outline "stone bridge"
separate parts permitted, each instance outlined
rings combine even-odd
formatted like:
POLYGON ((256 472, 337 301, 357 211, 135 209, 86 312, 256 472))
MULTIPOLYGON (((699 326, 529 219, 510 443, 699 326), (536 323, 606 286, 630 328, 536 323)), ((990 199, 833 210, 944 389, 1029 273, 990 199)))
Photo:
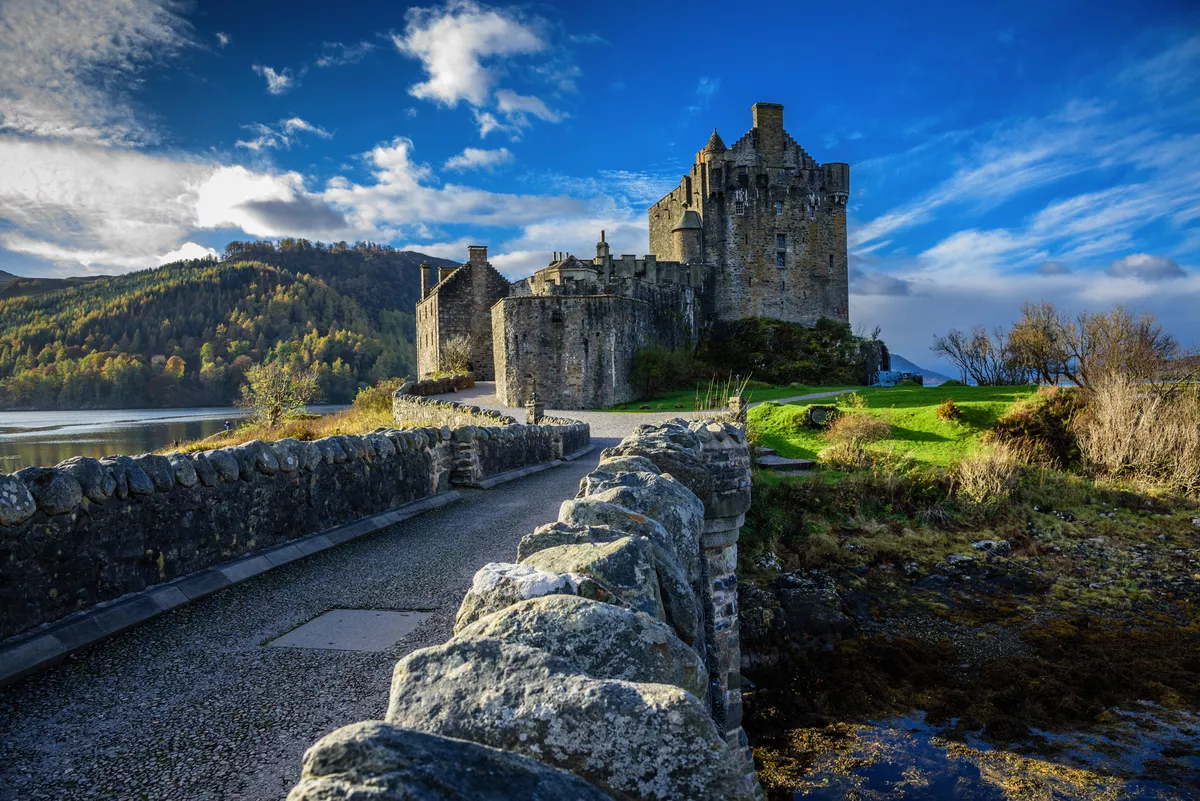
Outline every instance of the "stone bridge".
MULTIPOLYGON (((504 642, 487 628, 504 612, 495 598, 462 615, 494 585, 478 576, 517 570, 509 561, 542 563, 569 542, 530 552, 529 536, 559 515, 564 500, 575 505, 582 480, 585 495, 643 491, 624 482, 687 486, 687 480, 666 478, 653 458, 625 454, 595 473, 596 456, 554 462, 554 469, 530 472, 483 491, 464 485, 455 491, 456 502, 406 520, 385 517, 338 544, 267 568, 152 618, 89 648, 72 651, 55 665, 0 688, 0 798, 158 798, 171 799, 282 798, 298 781, 302 754, 318 737, 357 721, 402 715, 389 685, 397 659, 432 659, 422 648, 453 640, 432 650, 460 648, 466 631, 504 642), (346 644, 335 623, 359 614, 396 616, 357 624, 364 641, 346 644), (333 619, 333 631, 319 628, 333 619)), ((693 676, 672 696, 706 700, 712 747, 724 755, 715 761, 745 778, 744 745, 740 738, 735 627, 732 601, 737 513, 732 507, 705 506, 696 552, 675 551, 704 574, 687 573, 699 619, 711 623, 681 638, 677 613, 687 594, 658 592, 661 614, 644 587, 606 588, 584 563, 560 572, 549 562, 535 570, 580 577, 570 596, 523 599, 551 606, 574 603, 662 636, 663 630, 698 659, 706 681, 702 689, 693 676)), ((642 424, 660 424, 673 414, 639 415, 580 412, 569 414, 590 424, 592 441, 598 447, 637 447, 620 441, 642 424)), ((646 683, 647 673, 599 677, 551 652, 558 680, 646 683)), ((459 731, 450 736, 478 742, 478 748, 503 747, 493 758, 510 765, 529 763, 513 748, 459 731)), ((586 779, 614 798, 633 797, 617 780, 589 774, 586 779)), ((438 732, 428 730, 421 743, 389 746, 447 754, 438 732)), ((488 405, 485 385, 448 397, 488 405)), ((165 508, 197 489, 176 487, 154 502, 165 508)), ((665 563, 662 540, 650 563, 665 563)), ((312 782, 315 762, 305 762, 305 782, 312 782)), ((545 764, 551 775, 569 765, 545 764)), ((633 531, 618 539, 642 542, 633 531)), ((629 548, 645 557, 645 543, 629 548)), ((577 529, 581 522, 566 520, 566 529, 577 529)), ((329 469, 315 464, 308 476, 329 469)), ((0 525, 0 540, 13 530, 0 525)), ((308 521, 296 519, 297 535, 308 521)))

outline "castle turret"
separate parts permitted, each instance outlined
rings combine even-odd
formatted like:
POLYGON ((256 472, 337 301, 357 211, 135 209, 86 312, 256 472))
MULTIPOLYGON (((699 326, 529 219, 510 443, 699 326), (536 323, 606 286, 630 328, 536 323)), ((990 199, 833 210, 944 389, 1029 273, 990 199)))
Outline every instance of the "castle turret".
POLYGON ((849 190, 849 165, 845 163, 834 162, 821 165, 822 180, 825 197, 836 206, 845 206, 848 200, 849 190))
POLYGON ((421 290, 421 299, 428 297, 432 284, 432 266, 428 263, 421 263, 419 267, 420 272, 421 290))
POLYGON ((675 253, 678 261, 685 262, 699 262, 703 260, 703 230, 699 214, 694 209, 686 209, 673 230, 675 253))
POLYGON ((594 263, 599 267, 605 283, 608 283, 611 277, 611 251, 609 246, 605 239, 605 231, 602 229, 600 233, 600 239, 596 247, 596 258, 594 263))

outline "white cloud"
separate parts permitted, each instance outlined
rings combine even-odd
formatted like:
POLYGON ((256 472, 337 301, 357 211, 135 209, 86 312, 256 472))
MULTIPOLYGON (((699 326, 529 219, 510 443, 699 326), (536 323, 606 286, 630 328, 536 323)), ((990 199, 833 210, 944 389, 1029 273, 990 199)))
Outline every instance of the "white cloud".
POLYGON ((373 43, 363 41, 350 46, 340 42, 324 42, 322 48, 322 54, 314 62, 317 67, 330 67, 358 63, 376 48, 373 43))
POLYGON ((452 0, 444 6, 432 8, 412 8, 406 13, 407 25, 403 35, 392 35, 393 42, 400 51, 421 61, 428 79, 409 88, 413 96, 453 107, 462 99, 477 107, 486 103, 499 71, 493 61, 508 56, 535 53, 548 47, 533 26, 524 23, 511 12, 485 7, 469 0, 452 0))
POLYGON ((1142 281, 1157 281, 1184 277, 1186 274, 1174 259, 1142 253, 1135 253, 1120 259, 1114 260, 1108 267, 1106 271, 1110 276, 1121 278, 1135 278, 1142 281))
POLYGON ((204 246, 188 241, 180 247, 161 256, 158 261, 159 264, 166 264, 178 261, 209 258, 219 258, 218 252, 213 248, 204 246))
POLYGON ((218 43, 218 47, 223 48, 227 46, 231 42, 231 37, 227 34, 223 32, 216 32, 215 35, 218 43))
POLYGON ((274 95, 281 95, 298 86, 299 82, 292 74, 290 68, 285 68, 279 72, 268 66, 256 64, 251 69, 266 80, 268 93, 274 95))
POLYGON ((248 140, 239 140, 234 144, 238 147, 255 151, 270 149, 290 149, 295 142, 297 133, 308 133, 327 140, 332 137, 331 133, 298 117, 293 117, 279 121, 274 127, 261 123, 253 123, 242 127, 258 135, 248 140))
POLYGON ((444 169, 458 171, 477 169, 491 170, 498 166, 511 162, 514 158, 508 148, 500 148, 496 150, 490 150, 474 148, 465 148, 462 153, 456 155, 447 160, 443 165, 444 169))
POLYGON ((1057 261, 1048 260, 1036 266, 1034 272, 1041 275, 1051 276, 1056 275, 1064 275, 1071 272, 1070 268, 1064 263, 1057 261))
POLYGON ((190 26, 174 12, 175 4, 162 0, 6 0, 0 3, 0 129, 40 137, 80 141, 131 144, 157 141, 155 132, 136 118, 127 87, 136 86, 140 72, 149 65, 172 57, 190 44, 190 26), (119 74, 119 82, 104 77, 119 74))
MULTIPOLYGON (((543 32, 544 21, 524 15, 514 8, 501 9, 485 6, 470 0, 451 0, 445 6, 409 9, 404 34, 392 34, 392 41, 401 53, 421 61, 427 79, 410 87, 410 95, 451 108, 464 101, 472 107, 482 138, 495 131, 505 132, 515 140, 534 118, 549 122, 559 122, 567 116, 564 112, 550 108, 542 98, 496 87, 509 61, 516 57, 545 53, 552 49, 543 32)), ((551 54, 529 69, 532 74, 564 91, 573 91, 578 68, 561 57, 551 54)))

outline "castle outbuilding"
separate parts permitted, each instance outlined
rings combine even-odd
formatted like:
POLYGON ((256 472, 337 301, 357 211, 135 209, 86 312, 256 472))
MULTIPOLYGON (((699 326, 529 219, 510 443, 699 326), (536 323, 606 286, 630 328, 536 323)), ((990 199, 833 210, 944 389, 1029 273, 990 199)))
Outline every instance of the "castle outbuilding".
POLYGON ((676 349, 693 345, 701 329, 757 316, 813 326, 821 317, 848 323, 848 266, 846 208, 849 196, 849 166, 844 163, 819 164, 783 129, 783 106, 760 102, 753 106, 753 128, 728 148, 715 130, 680 185, 648 209, 650 252, 641 259, 628 254, 614 260, 602 231, 593 260, 555 253, 549 265, 528 278, 510 284, 486 260, 486 247, 471 246, 468 263, 439 275, 435 286, 428 266, 422 267, 422 299, 417 306, 418 361, 421 378, 440 370, 445 343, 458 336, 469 337, 472 369, 479 380, 496 380, 498 397, 511 406, 523 406, 533 394, 548 408, 593 408, 628 402, 638 395, 632 380, 634 354, 650 345, 676 349))

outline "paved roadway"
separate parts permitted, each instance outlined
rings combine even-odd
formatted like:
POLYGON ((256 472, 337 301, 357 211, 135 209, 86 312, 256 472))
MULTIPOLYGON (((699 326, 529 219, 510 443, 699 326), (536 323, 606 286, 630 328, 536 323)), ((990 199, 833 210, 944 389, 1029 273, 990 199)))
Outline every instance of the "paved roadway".
MULTIPOLYGON (((417 648, 444 641, 450 633, 456 609, 475 571, 486 562, 512 560, 520 537, 555 518, 560 502, 575 495, 580 479, 595 466, 598 450, 578 460, 486 491, 463 490, 464 500, 399 524, 380 533, 281 567, 165 615, 75 656, 56 667, 0 691, 0 799, 152 799, 156 800, 281 799, 297 779, 302 752, 318 737, 342 725, 384 715, 392 667, 397 659, 417 648), (427 610, 432 616, 414 632, 383 653, 265 647, 265 643, 324 612, 337 608, 427 610)), ((662 421, 680 414, 558 413, 590 422, 596 448, 611 446, 641 423, 662 421)), ((497 408, 490 384, 446 397, 497 408)))

